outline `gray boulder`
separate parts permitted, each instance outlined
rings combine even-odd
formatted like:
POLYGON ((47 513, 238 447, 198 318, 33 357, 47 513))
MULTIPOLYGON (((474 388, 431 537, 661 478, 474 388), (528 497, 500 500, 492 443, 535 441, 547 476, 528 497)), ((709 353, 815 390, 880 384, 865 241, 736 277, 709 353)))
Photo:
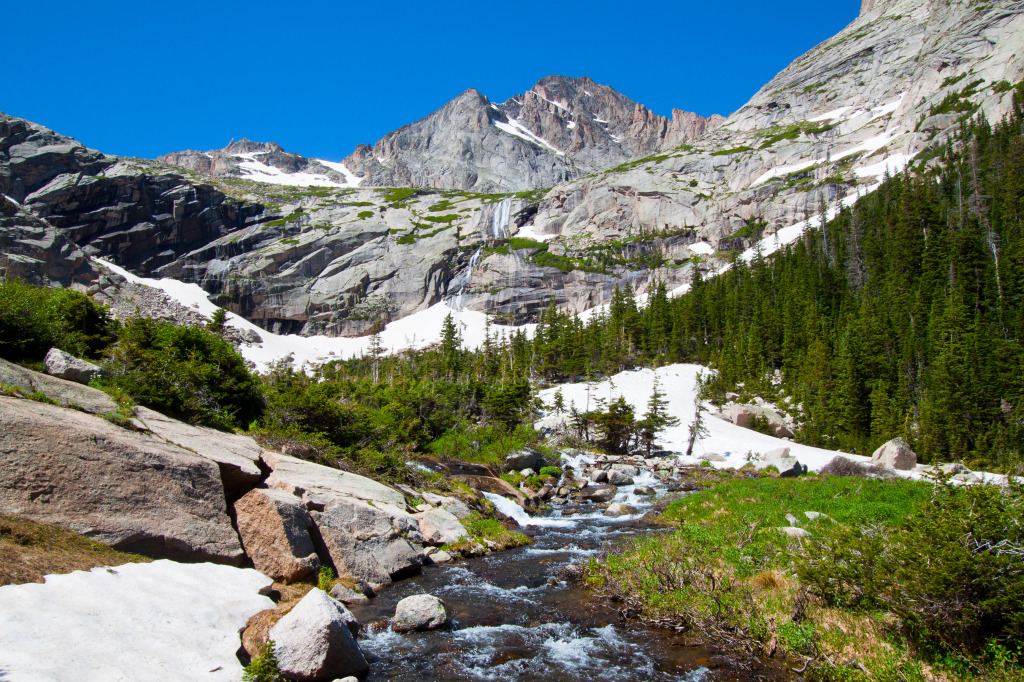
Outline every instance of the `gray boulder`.
POLYGON ((115 425, 99 417, 65 408, 17 398, 0 397, 0 512, 63 525, 120 550, 180 561, 208 561, 238 565, 245 556, 229 517, 218 465, 187 450, 115 425))
POLYGON ((614 497, 617 492, 615 486, 588 486, 582 490, 582 497, 596 503, 601 503, 610 502, 614 497))
POLYGON ((348 587, 340 583, 336 583, 331 589, 329 593, 331 597, 345 604, 358 604, 367 603, 371 600, 367 595, 363 593, 348 587))
POLYGON ((546 463, 542 453, 531 448, 523 448, 506 456, 504 469, 507 471, 520 471, 524 469, 531 469, 538 471, 547 464, 546 463))
POLYGON ((345 607, 321 590, 313 589, 296 606, 270 629, 269 638, 273 643, 280 671, 289 678, 303 682, 326 680, 362 673, 369 667, 350 629, 350 622, 355 620, 345 607))
POLYGON ((114 413, 118 408, 117 403, 104 392, 78 383, 36 372, 21 367, 0 358, 0 382, 30 392, 39 392, 63 407, 75 407, 91 414, 114 413))
POLYGON ((641 496, 654 496, 655 492, 654 489, 648 486, 636 486, 634 489, 634 494, 641 496))
POLYGON ((299 498, 282 491, 267 489, 254 489, 235 502, 234 508, 238 530, 244 549, 258 571, 279 581, 292 582, 308 576, 319 570, 320 564, 310 533, 313 524, 308 512, 299 498))
POLYGON ((629 475, 615 469, 608 471, 608 484, 615 486, 620 486, 631 485, 634 483, 634 479, 629 475))
POLYGON ((592 482, 601 483, 607 482, 608 478, 608 474, 607 471, 600 469, 592 469, 589 474, 589 478, 592 482))
POLYGON ((86 385, 92 380, 100 378, 103 374, 102 369, 97 365, 75 357, 57 348, 51 348, 43 360, 47 374, 63 379, 86 385))
POLYGON ((605 516, 616 517, 636 513, 636 511, 633 507, 619 503, 613 503, 603 512, 605 516))
POLYGON ((307 502, 323 505, 338 497, 348 497, 405 508, 405 496, 395 489, 365 477, 270 451, 262 451, 261 459, 272 471, 265 481, 268 487, 283 490, 301 497, 307 502))
POLYGON ((700 455, 699 459, 703 461, 716 462, 722 462, 727 461, 725 457, 718 453, 712 452, 707 452, 700 455))
POLYGON ((432 630, 442 627, 447 621, 447 614, 443 602, 438 598, 428 594, 418 594, 403 599, 397 603, 392 629, 396 632, 402 632, 432 630))
POLYGON ((413 515, 419 521, 419 531, 427 543, 433 545, 451 544, 457 542, 468 534, 466 530, 455 515, 443 509, 434 509, 413 515))
POLYGON ((911 470, 917 465, 917 455, 903 438, 897 437, 880 446, 872 455, 871 464, 887 467, 898 470, 911 470))
POLYGON ((609 470, 612 471, 617 471, 631 477, 637 476, 640 472, 639 468, 635 466, 627 464, 615 463, 610 465, 609 470))

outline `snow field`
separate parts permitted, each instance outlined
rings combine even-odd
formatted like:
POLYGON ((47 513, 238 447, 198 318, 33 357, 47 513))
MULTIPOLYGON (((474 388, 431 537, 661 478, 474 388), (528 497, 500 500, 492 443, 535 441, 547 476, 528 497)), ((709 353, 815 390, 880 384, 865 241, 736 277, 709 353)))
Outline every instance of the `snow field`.
POLYGON ((269 589, 273 581, 254 570, 213 564, 184 564, 163 560, 147 563, 45 576, 46 583, 0 586, 0 678, 10 682, 133 682, 137 680, 210 681, 235 682, 241 678, 242 668, 235 655, 239 645, 238 631, 256 612, 273 607, 273 601, 259 593, 269 589))

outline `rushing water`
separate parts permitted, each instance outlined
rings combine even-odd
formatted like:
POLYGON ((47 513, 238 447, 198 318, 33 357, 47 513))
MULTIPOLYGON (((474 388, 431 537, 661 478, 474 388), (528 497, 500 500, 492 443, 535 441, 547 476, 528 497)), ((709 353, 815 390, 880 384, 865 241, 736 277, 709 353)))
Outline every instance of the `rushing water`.
MULTIPOLYGON (((723 653, 699 647, 684 647, 673 635, 622 624, 616 612, 585 591, 558 579, 558 569, 566 564, 578 563, 603 552, 609 544, 654 532, 639 520, 640 514, 610 519, 595 506, 568 517, 558 508, 539 518, 529 517, 521 508, 504 498, 487 495, 503 513, 516 518, 535 542, 527 547, 446 565, 426 567, 419 576, 399 582, 382 591, 370 604, 350 607, 358 619, 368 627, 359 644, 372 663, 367 680, 436 681, 446 680, 602 681, 643 682, 759 679, 735 667, 723 653), (446 628, 433 632, 398 634, 385 627, 399 599, 426 591, 444 600, 450 617, 446 628)), ((640 508, 649 505, 650 499, 634 495, 632 486, 621 487, 615 500, 640 508)), ((641 473, 635 483, 663 489, 655 477, 641 473)))

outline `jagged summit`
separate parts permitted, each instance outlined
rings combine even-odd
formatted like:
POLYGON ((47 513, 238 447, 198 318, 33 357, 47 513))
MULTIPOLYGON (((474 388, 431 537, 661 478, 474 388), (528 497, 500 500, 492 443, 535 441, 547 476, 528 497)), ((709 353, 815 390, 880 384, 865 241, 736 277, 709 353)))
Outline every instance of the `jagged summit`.
POLYGON ((725 120, 721 117, 706 118, 676 109, 671 120, 660 116, 618 92, 587 77, 576 78, 554 75, 543 78, 526 92, 496 104, 472 87, 430 115, 388 134, 373 145, 361 145, 343 162, 370 186, 417 186, 484 191, 518 191, 550 186, 684 143, 725 120))

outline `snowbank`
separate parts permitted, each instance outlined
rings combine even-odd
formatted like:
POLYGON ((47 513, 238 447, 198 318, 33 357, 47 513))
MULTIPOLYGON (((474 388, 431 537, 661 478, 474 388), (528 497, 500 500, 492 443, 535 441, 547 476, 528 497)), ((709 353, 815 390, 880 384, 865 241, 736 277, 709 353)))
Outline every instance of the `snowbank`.
MULTIPOLYGON (((679 419, 680 425, 665 430, 657 440, 664 448, 685 453, 689 435, 689 426, 694 416, 697 377, 709 371, 706 367, 689 364, 675 364, 653 370, 646 369, 621 372, 607 380, 589 385, 585 383, 563 384, 540 392, 541 397, 549 406, 560 389, 567 409, 574 404, 578 410, 596 409, 597 400, 611 401, 621 396, 636 408, 637 417, 643 416, 657 375, 660 390, 667 400, 667 412, 679 419)), ((687 463, 699 463, 698 455, 713 452, 725 456, 725 462, 713 462, 714 466, 721 468, 739 468, 746 464, 748 452, 757 455, 782 447, 789 447, 793 456, 813 470, 819 470, 836 456, 841 455, 855 461, 867 462, 870 458, 798 444, 737 426, 729 422, 705 414, 705 424, 710 434, 695 445, 693 458, 687 463)))
POLYGON ((273 606, 273 601, 258 592, 269 589, 273 581, 254 570, 211 564, 183 564, 165 560, 49 576, 44 584, 0 586, 0 679, 16 682, 30 681, 107 682, 143 680, 239 681, 243 670, 235 655, 240 645, 239 630, 252 614, 273 606))

